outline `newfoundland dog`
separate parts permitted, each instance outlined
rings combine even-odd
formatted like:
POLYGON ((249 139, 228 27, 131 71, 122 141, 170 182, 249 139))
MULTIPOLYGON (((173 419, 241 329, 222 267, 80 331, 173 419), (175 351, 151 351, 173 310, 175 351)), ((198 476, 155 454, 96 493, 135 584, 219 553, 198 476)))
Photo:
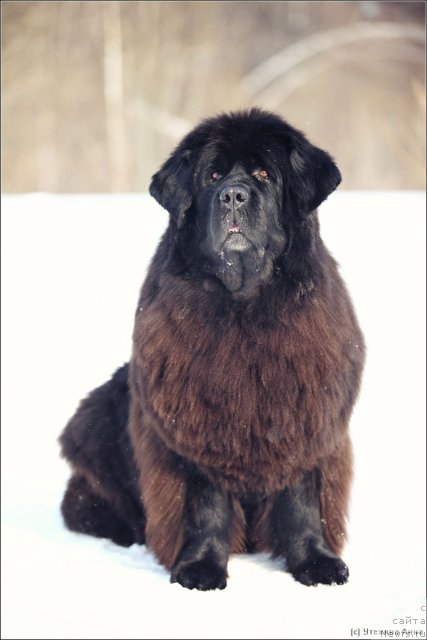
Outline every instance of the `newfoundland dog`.
POLYGON ((359 388, 364 358, 364 342, 350 300, 334 261, 320 238, 317 208, 340 183, 341 175, 329 154, 309 143, 303 134, 274 114, 254 109, 206 119, 186 136, 152 179, 150 193, 170 214, 169 225, 154 256, 137 304, 131 361, 84 400, 60 437, 62 452, 74 469, 62 503, 62 514, 69 529, 111 539, 122 546, 145 542, 171 574, 171 580, 191 589, 223 589, 226 585, 228 557, 235 552, 266 551, 285 559, 288 571, 303 585, 346 583, 349 569, 339 556, 345 539, 345 522, 351 475, 351 447, 348 430, 350 417, 359 388))

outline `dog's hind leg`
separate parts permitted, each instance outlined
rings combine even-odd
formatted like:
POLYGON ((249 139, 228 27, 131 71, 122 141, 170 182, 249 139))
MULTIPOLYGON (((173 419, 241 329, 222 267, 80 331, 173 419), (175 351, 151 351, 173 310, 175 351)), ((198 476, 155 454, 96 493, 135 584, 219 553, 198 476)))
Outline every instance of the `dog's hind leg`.
POLYGON ((109 381, 93 391, 84 399, 60 436, 61 452, 72 467, 73 473, 63 500, 62 507, 65 523, 70 529, 99 537, 107 537, 122 545, 128 546, 134 542, 142 545, 145 540, 145 515, 138 487, 137 474, 133 460, 133 453, 127 430, 128 407, 129 403, 127 377, 127 364, 118 370, 109 381))
POLYGON ((104 498, 94 492, 89 483, 83 475, 74 475, 70 478, 61 506, 61 511, 66 524, 72 531, 83 533, 97 537, 110 539, 118 545, 128 547, 137 541, 135 532, 117 515, 109 502, 104 498))

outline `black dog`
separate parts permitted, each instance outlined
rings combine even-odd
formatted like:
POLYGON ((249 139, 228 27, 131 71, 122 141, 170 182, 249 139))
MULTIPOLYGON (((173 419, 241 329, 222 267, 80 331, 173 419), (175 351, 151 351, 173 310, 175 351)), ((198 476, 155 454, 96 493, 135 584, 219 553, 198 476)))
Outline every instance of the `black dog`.
POLYGON ((351 449, 347 427, 359 387, 364 358, 363 339, 344 285, 335 264, 320 238, 316 207, 337 187, 342 177, 330 156, 277 116, 255 109, 208 119, 187 135, 153 179, 149 192, 170 212, 170 223, 154 257, 137 305, 131 362, 85 400, 60 437, 64 454, 74 469, 61 509, 70 529, 110 538, 122 545, 145 542, 171 572, 171 579, 189 588, 210 589, 225 587, 229 553, 264 549, 286 558, 289 570, 302 584, 345 583, 349 572, 339 555, 345 539, 345 517, 351 477, 351 449))

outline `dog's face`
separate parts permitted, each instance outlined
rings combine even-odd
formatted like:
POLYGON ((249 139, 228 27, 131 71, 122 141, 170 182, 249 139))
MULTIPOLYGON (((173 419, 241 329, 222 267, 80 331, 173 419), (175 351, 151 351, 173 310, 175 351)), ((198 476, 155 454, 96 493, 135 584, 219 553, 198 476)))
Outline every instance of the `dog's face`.
POLYGON ((285 241, 281 212, 283 196, 283 184, 281 172, 275 168, 271 158, 260 147, 255 153, 254 146, 245 148, 240 145, 229 148, 219 139, 201 149, 194 176, 195 207, 197 211, 197 227, 199 234, 199 246, 205 255, 213 259, 217 257, 223 258, 228 262, 234 258, 251 255, 254 262, 262 260, 268 247, 276 256, 283 250, 285 241))
POLYGON ((152 180, 149 192, 171 213, 171 224, 177 229, 177 237, 185 237, 185 249, 193 266, 196 260, 200 270, 215 275, 232 294, 246 294, 272 276, 274 263, 283 255, 295 230, 338 185, 342 177, 328 154, 310 144, 301 133, 292 128, 277 116, 255 109, 247 112, 219 116, 204 122, 188 134, 152 180))

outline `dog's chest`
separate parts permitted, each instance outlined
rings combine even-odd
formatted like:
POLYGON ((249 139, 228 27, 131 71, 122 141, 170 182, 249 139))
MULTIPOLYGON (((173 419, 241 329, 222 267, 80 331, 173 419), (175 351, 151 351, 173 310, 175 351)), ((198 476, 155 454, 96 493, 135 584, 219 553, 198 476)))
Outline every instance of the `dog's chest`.
POLYGON ((337 402, 342 351, 336 345, 337 335, 326 343, 303 323, 281 322, 267 329, 252 327, 236 322, 217 326, 211 322, 201 322, 202 315, 178 309, 168 317, 163 313, 141 315, 135 334, 135 354, 144 394, 145 408, 155 422, 155 427, 168 446, 184 457, 193 461, 224 480, 227 488, 244 485, 253 488, 278 488, 296 468, 300 468, 322 449, 331 448, 331 426, 339 409, 337 402))

